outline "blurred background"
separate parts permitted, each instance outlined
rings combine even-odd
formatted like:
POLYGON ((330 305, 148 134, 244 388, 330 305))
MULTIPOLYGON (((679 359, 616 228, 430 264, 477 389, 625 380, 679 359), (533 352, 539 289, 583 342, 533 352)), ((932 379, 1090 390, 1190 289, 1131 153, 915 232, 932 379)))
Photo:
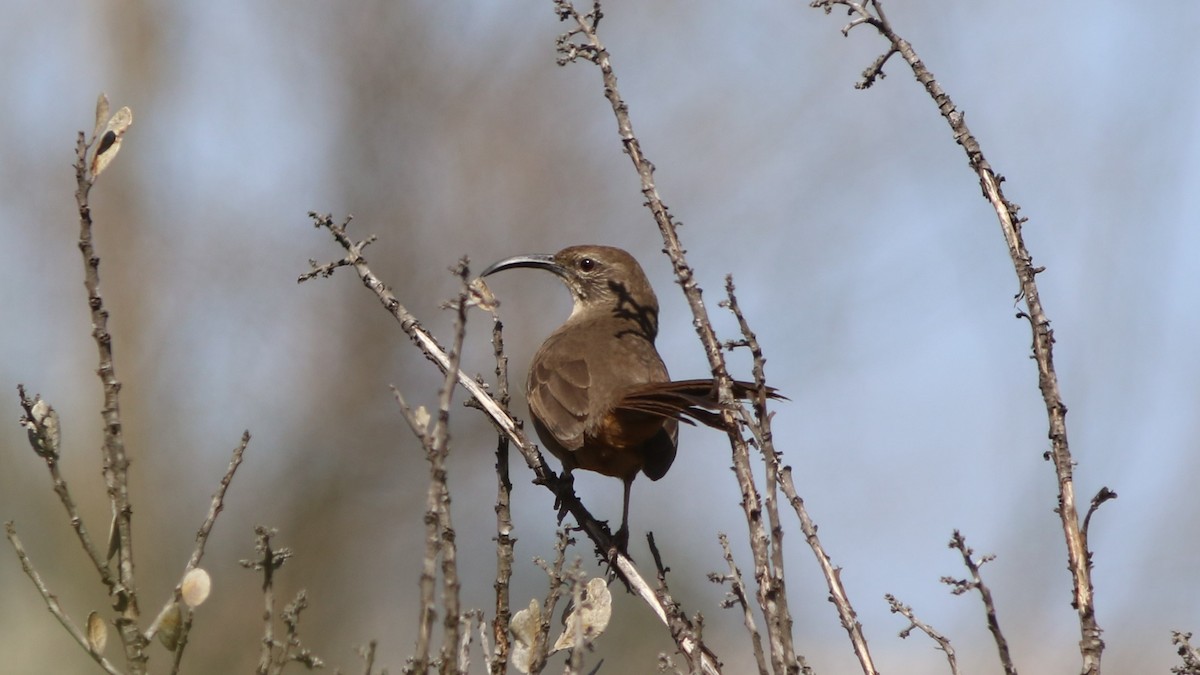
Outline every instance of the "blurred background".
MULTIPOLYGON (((330 664, 355 673, 357 646, 379 639, 378 662, 397 672, 414 647, 426 464, 386 388, 395 383, 413 403, 434 404, 439 376, 350 272, 297 286, 310 258, 326 262, 343 252, 304 215, 310 210, 355 215, 352 232, 380 237, 365 253, 374 269, 435 335, 449 339, 451 316, 438 306, 457 291, 448 267, 465 254, 475 270, 500 257, 593 241, 628 248, 645 265, 662 302, 660 348, 675 377, 704 377, 707 365, 592 65, 555 66, 554 38, 563 30, 548 2, 45 2, 10 3, 0 30, 0 65, 9 131, 0 136, 0 382, 8 423, 0 427, 0 520, 14 520, 34 561, 77 622, 108 603, 17 420, 16 383, 45 396, 62 415, 65 473, 96 537, 106 532, 109 514, 99 470, 101 392, 83 290, 71 167, 76 130, 89 129, 98 92, 135 114, 121 154, 92 191, 103 295, 110 310, 132 477, 138 575, 147 622, 180 576, 212 493, 244 428, 254 435, 204 559, 215 585, 190 637, 187 673, 252 672, 261 639, 259 578, 236 564, 253 553, 253 524, 273 525, 296 554, 277 582, 282 600, 306 587, 305 644, 330 664)), ((938 578, 966 574, 946 542, 958 527, 977 552, 998 555, 984 570, 1021 673, 1067 672, 1078 666, 1078 639, 1041 403, 1026 322, 1014 318, 1017 283, 996 222, 944 121, 898 57, 869 92, 851 86, 885 44, 866 28, 842 37, 843 15, 826 16, 800 0, 739 3, 609 0, 601 27, 636 127, 724 338, 734 337, 735 324, 716 304, 727 272, 768 355, 768 379, 792 399, 776 405, 776 438, 854 602, 883 673, 945 672, 944 658, 924 638, 897 639, 906 622, 888 612, 882 594, 892 592, 952 639, 965 672, 997 669, 978 597, 954 597, 938 578)), ((889 2, 888 14, 962 110, 1021 212, 1053 330, 1081 506, 1103 485, 1120 493, 1091 523, 1098 611, 1108 672, 1164 672, 1176 662, 1169 631, 1200 629, 1200 502, 1199 213, 1200 113, 1194 79, 1200 7, 1176 2, 1167 15, 1133 3, 962 2, 889 2)), ((708 641, 735 673, 749 670, 747 639, 705 573, 725 569, 715 535, 729 532, 744 570, 751 569, 737 489, 721 434, 685 429, 676 466, 663 481, 635 483, 632 555, 648 564, 643 532, 652 530, 673 571, 672 590, 687 611, 704 613, 708 641)), ((492 607, 495 433, 479 413, 455 407, 449 471, 465 607, 492 607)), ((0 648, 6 673, 91 672, 96 668, 52 618, 6 544, 0 552, 0 648)), ((788 571, 797 647, 820 673, 854 672, 857 667, 800 529, 788 518, 788 571)), ((496 279, 516 390, 537 344, 569 313, 569 297, 549 275, 514 272, 496 279)), ((533 557, 552 555, 554 500, 513 460, 517 608, 546 591, 533 557)), ((607 672, 649 672, 670 641, 641 603, 615 591, 615 621, 596 647, 607 672)), ((598 517, 619 518, 620 482, 581 474, 576 488, 598 517)), ((475 313, 464 365, 491 375, 490 321, 475 313)))

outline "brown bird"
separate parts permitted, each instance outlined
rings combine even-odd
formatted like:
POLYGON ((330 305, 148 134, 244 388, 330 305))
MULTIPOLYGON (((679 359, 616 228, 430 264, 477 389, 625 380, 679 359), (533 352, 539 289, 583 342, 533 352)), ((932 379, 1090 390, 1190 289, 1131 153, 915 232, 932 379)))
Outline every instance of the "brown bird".
MULTIPOLYGON (((665 475, 676 457, 679 420, 722 428, 715 380, 707 379, 672 381, 654 344, 658 327, 658 300, 639 263, 623 249, 596 245, 571 246, 554 254, 521 255, 498 261, 483 271, 482 276, 518 267, 542 269, 556 274, 569 289, 575 304, 567 321, 549 336, 532 359, 527 382, 527 400, 535 428, 544 446, 561 461, 567 478, 576 467, 620 478, 624 482, 623 519, 615 538, 622 550, 628 537, 628 519, 631 485, 639 471, 656 481, 665 475)), ((733 382, 733 395, 743 399, 758 389, 751 383, 733 382)), ((780 398, 770 387, 766 395, 780 398)))

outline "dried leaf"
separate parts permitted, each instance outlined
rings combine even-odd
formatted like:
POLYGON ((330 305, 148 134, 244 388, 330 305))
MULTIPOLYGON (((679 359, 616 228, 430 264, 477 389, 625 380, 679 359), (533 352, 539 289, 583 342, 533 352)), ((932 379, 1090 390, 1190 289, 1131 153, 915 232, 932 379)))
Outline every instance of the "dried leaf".
POLYGON ((523 673, 529 673, 536 651, 535 646, 540 637, 540 626, 542 622, 540 605, 536 599, 532 599, 527 609, 522 609, 515 614, 510 621, 510 629, 516 639, 512 649, 512 664, 523 673))
POLYGON ((592 642, 605 630, 611 617, 611 596, 604 578, 596 577, 589 580, 583 592, 580 604, 568 615, 564 631, 555 642, 552 652, 575 647, 579 638, 584 644, 592 642))
POLYGON ((161 643, 170 651, 175 651, 178 645, 182 623, 182 611, 178 603, 172 603, 166 606, 155 621, 159 629, 157 635, 161 643))
POLYGON ((104 652, 107 642, 108 629, 106 624, 97 612, 93 611, 87 616, 87 641, 92 652, 101 654, 104 652))
POLYGON ((58 414, 46 401, 39 396, 35 396, 35 401, 30 410, 30 416, 22 419, 21 423, 27 430, 29 440, 36 453, 41 457, 57 459, 59 452, 60 431, 58 414))
POLYGON ((98 177, 118 153, 124 134, 132 123, 132 113, 130 107, 126 106, 120 109, 109 120, 103 133, 99 136, 97 148, 91 166, 91 172, 93 180, 98 177))
POLYGON ((194 568, 186 574, 181 585, 181 593, 183 601, 191 608, 196 608, 206 600, 211 588, 211 580, 209 574, 201 568, 194 568))
POLYGON ((477 277, 470 281, 468 285, 469 296, 468 301, 469 305, 477 306, 486 311, 494 311, 500 304, 485 282, 482 277, 477 277))
POLYGON ((93 135, 93 139, 99 137, 105 128, 106 122, 109 116, 109 100, 106 94, 102 92, 99 96, 97 100, 96 106, 95 123, 93 135))
POLYGON ((431 416, 427 409, 423 405, 417 407, 413 412, 413 419, 417 428, 423 432, 427 429, 431 416))

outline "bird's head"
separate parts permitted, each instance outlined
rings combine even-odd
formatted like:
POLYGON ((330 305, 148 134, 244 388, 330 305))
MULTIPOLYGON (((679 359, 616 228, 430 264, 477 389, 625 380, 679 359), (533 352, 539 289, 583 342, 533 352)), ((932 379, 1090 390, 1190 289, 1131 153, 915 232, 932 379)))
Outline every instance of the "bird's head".
POLYGON ((554 254, 530 254, 515 256, 496 262, 483 271, 482 277, 504 270, 521 267, 548 270, 560 278, 571 293, 574 303, 571 319, 598 318, 609 315, 634 321, 651 340, 656 336, 658 307, 657 298, 641 266, 631 254, 619 248, 597 245, 579 245, 566 248, 554 254))

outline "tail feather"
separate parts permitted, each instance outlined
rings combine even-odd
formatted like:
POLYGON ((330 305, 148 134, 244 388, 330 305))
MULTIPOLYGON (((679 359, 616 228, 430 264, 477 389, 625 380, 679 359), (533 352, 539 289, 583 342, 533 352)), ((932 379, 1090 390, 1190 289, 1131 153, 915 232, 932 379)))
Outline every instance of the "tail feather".
MULTIPOLYGON (((674 419, 690 424, 701 423, 714 428, 722 428, 716 381, 709 379, 696 379, 645 384, 630 389, 622 398, 616 409, 654 415, 665 418, 674 419)), ((752 383, 741 381, 733 381, 732 386, 733 395, 739 399, 748 399, 758 392, 758 387, 752 383)), ((765 392, 769 398, 784 399, 774 388, 766 387, 765 392)))

